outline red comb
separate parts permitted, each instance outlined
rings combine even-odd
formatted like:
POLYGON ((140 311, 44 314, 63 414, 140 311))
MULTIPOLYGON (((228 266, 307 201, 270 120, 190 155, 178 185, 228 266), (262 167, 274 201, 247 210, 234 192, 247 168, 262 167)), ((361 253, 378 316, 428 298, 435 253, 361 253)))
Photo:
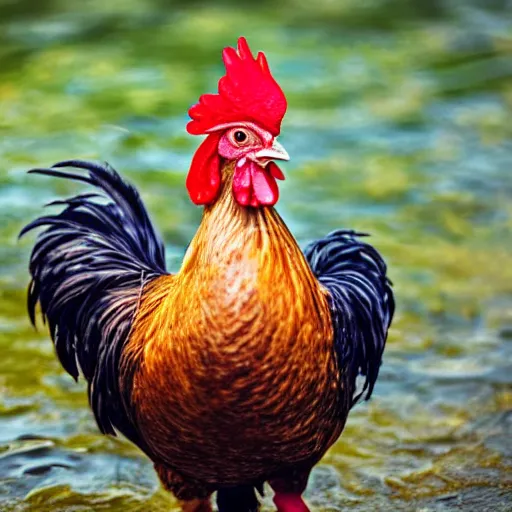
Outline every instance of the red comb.
POLYGON ((279 135, 281 122, 286 111, 287 105, 286 99, 280 87, 271 75, 265 55, 261 52, 254 59, 245 37, 239 37, 237 50, 230 47, 224 49, 223 58, 227 74, 219 80, 218 89, 218 94, 204 94, 199 98, 199 102, 191 107, 188 113, 192 120, 187 125, 187 131, 194 135, 204 134, 218 125, 235 122, 254 122, 275 136, 279 135))

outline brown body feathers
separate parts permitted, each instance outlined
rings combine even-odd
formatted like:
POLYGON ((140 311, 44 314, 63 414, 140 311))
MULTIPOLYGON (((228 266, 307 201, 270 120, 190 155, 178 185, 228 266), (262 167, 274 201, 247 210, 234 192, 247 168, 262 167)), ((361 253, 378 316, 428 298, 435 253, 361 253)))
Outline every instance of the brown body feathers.
POLYGON ((263 481, 295 465, 313 466, 340 434, 350 405, 350 395, 341 391, 344 380, 339 378, 333 339, 333 327, 325 290, 317 281, 296 242, 274 208, 244 208, 235 203, 231 191, 232 168, 223 170, 224 181, 221 196, 215 204, 205 209, 201 225, 187 252, 180 273, 156 278, 144 289, 129 341, 123 356, 121 387, 126 377, 139 430, 157 465, 204 484, 205 488, 263 481))

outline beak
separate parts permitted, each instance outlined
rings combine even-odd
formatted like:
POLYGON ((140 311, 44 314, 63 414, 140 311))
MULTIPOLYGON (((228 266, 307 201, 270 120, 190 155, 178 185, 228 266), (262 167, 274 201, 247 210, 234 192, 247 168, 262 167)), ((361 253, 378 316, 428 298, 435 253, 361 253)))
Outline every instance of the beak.
POLYGON ((281 160, 286 161, 291 160, 287 152, 281 144, 276 140, 274 140, 271 148, 263 149, 255 153, 254 157, 260 164, 265 165, 270 161, 277 160, 281 160))

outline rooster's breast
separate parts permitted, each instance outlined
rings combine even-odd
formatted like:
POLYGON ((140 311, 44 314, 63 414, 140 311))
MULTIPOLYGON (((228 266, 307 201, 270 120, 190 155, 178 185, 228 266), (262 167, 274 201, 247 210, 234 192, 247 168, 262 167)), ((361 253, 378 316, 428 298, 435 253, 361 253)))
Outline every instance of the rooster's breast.
POLYGON ((218 484, 235 484, 271 474, 286 465, 319 458, 339 434, 343 426, 346 406, 333 350, 331 321, 325 297, 319 286, 298 286, 286 275, 272 285, 263 285, 250 261, 241 265, 230 265, 223 269, 212 269, 210 275, 179 280, 170 276, 163 277, 143 298, 130 345, 139 347, 139 360, 132 382, 132 398, 141 432, 158 461, 195 479, 218 484))

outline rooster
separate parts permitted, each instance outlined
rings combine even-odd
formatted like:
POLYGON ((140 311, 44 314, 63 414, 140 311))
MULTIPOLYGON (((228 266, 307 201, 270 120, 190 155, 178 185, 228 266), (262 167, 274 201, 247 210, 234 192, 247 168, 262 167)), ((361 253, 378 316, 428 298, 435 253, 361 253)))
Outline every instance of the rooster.
POLYGON ((237 49, 227 48, 222 52, 226 73, 219 81, 217 94, 204 94, 189 111, 188 133, 206 136, 193 157, 185 185, 193 203, 204 207, 201 223, 185 254, 181 269, 175 275, 166 272, 164 249, 137 191, 109 165, 72 160, 28 172, 79 181, 99 191, 52 203, 62 205, 61 213, 40 217, 25 227, 21 234, 42 227, 31 255, 28 311, 34 325, 38 303, 63 367, 76 380, 81 372, 87 383, 90 404, 101 432, 113 435, 120 432, 150 457, 163 486, 177 497, 184 511, 211 511, 210 497, 216 490, 219 512, 247 512, 259 510, 258 494, 266 481, 272 487, 278 512, 307 512, 302 496, 311 470, 341 433, 350 410, 360 397, 370 398, 378 373, 395 304, 385 264, 379 253, 355 232, 339 230, 301 249, 274 207, 279 197, 277 181, 285 178, 276 162, 290 159, 277 138, 288 103, 271 73, 263 52, 254 57, 244 37, 239 39, 237 49), (362 375, 365 383, 356 387, 357 376, 362 375))

